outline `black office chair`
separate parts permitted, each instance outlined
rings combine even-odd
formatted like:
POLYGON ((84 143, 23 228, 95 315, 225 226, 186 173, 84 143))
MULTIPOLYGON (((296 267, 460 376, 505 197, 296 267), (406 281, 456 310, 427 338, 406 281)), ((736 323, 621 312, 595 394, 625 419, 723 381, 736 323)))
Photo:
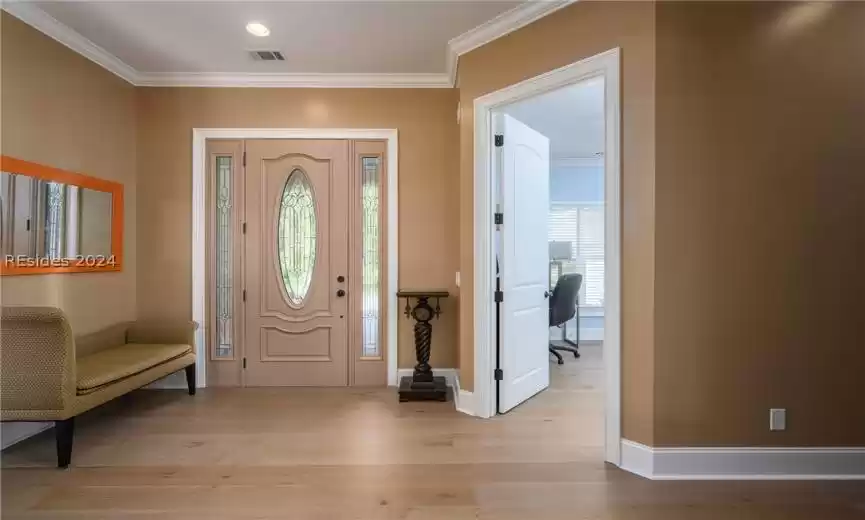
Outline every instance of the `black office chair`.
MULTIPOLYGON (((549 325, 559 327, 563 325, 577 314, 578 304, 578 296, 582 281, 582 274, 564 274, 558 280, 549 301, 549 325)), ((561 345, 555 345, 550 341, 549 346, 549 352, 555 356, 559 365, 564 363, 562 356, 556 351, 565 351, 572 352, 575 358, 579 358, 578 343, 561 345)), ((577 331, 579 326, 578 322, 577 331)))

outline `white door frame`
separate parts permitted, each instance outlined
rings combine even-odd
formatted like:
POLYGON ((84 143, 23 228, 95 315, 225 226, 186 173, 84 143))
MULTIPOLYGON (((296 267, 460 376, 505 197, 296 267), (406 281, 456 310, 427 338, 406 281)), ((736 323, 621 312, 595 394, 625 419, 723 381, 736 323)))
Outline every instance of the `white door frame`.
POLYGON ((621 288, 620 123, 620 50, 616 48, 477 98, 474 102, 474 285, 475 361, 473 407, 474 414, 481 417, 495 416, 495 321, 494 294, 495 258, 493 248, 494 177, 491 142, 493 110, 512 103, 593 77, 601 76, 605 78, 605 229, 605 321, 604 344, 605 376, 605 459, 619 466, 621 457, 621 288))
POLYGON ((387 321, 386 325, 387 351, 387 384, 394 387, 397 383, 397 326, 399 314, 396 294, 398 284, 398 129, 288 129, 224 128, 193 128, 192 165, 193 178, 192 193, 192 319, 199 324, 195 335, 197 359, 196 363, 197 385, 202 388, 206 386, 206 373, 209 350, 206 340, 209 327, 206 296, 206 213, 207 209, 206 182, 207 168, 206 139, 336 139, 359 140, 387 140, 387 258, 386 289, 387 321))

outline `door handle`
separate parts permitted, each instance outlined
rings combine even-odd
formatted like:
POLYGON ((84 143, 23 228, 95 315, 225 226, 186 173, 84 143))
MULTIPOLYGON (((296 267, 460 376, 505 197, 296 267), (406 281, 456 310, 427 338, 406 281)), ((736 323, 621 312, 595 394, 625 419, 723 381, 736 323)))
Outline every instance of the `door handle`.
POLYGON ((550 295, 549 291, 544 291, 544 298, 549 298, 550 296, 550 295))
POLYGON ((343 289, 339 289, 336 293, 337 297, 344 297, 346 293, 345 292, 343 289))

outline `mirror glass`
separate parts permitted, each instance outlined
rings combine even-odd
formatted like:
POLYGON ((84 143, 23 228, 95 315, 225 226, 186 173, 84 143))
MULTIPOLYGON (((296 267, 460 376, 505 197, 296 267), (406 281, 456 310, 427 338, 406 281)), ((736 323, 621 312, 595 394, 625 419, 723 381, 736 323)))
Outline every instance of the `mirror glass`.
MULTIPOLYGON (((75 264, 89 266, 112 265, 112 193, 6 172, 0 172, 0 250, 8 266, 11 261, 15 266, 30 263, 36 266, 53 265, 52 260, 75 260, 75 264)), ((64 262, 56 262, 59 267, 64 262)))

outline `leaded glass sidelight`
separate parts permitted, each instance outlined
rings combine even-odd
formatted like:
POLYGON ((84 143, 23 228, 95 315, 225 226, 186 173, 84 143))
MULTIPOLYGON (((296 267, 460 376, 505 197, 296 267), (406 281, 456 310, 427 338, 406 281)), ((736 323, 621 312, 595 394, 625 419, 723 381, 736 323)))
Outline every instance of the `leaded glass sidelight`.
POLYGON ((216 323, 216 343, 215 358, 230 358, 233 354, 233 299, 232 272, 233 268, 232 255, 233 250, 232 213, 233 201, 232 178, 232 156, 220 156, 216 158, 215 203, 215 231, 216 253, 215 257, 216 299, 215 319, 216 323))
POLYGON ((289 176, 283 189, 278 219, 277 243, 278 247, 278 257, 285 290, 291 304, 295 306, 302 306, 309 291, 314 271, 316 252, 316 220, 314 194, 308 176, 301 169, 294 169, 289 176))
POLYGON ((361 166, 362 256, 362 357, 380 357, 380 293, 380 219, 379 215, 380 157, 363 157, 361 166))

